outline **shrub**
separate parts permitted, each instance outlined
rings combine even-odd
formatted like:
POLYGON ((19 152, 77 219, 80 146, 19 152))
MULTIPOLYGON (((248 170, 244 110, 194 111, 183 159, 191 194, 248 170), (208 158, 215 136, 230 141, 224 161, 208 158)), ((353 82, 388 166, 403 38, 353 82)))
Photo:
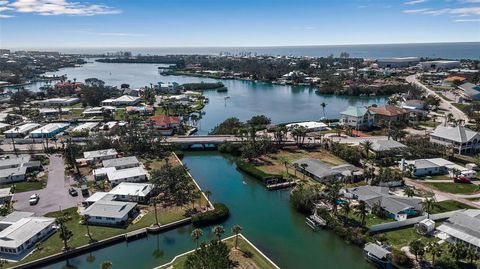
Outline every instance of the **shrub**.
POLYGON ((410 268, 413 266, 413 262, 405 253, 400 250, 397 249, 393 249, 392 252, 392 260, 394 264, 398 265, 403 267, 410 268))
POLYGON ((262 171, 257 168, 253 165, 247 162, 243 161, 237 161, 237 165, 238 169, 242 171, 255 178, 262 180, 262 182, 266 182, 269 179, 275 178, 282 179, 282 175, 269 174, 262 171))
POLYGON ((243 251, 243 257, 248 258, 252 258, 253 257, 253 253, 249 251, 245 251, 244 253, 243 251))
POLYGON ((192 224, 197 227, 202 226, 204 226, 214 224, 221 222, 227 219, 229 215, 229 211, 228 207, 224 204, 220 203, 215 203, 214 206, 214 210, 198 214, 192 217, 192 224))
POLYGON ((240 147, 241 149, 241 144, 235 144, 227 142, 220 144, 218 147, 219 152, 223 153, 227 153, 232 155, 235 156, 240 156, 241 154, 240 147))

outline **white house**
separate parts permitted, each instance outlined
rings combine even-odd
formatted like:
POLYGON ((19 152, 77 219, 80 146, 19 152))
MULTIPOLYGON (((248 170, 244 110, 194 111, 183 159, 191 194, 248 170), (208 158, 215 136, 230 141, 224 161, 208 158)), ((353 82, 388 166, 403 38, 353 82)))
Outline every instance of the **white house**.
POLYGON ((24 181, 26 178, 27 167, 20 167, 4 169, 0 170, 0 184, 14 183, 15 182, 24 181))
POLYGON ((109 159, 117 158, 118 153, 117 152, 115 149, 103 149, 105 150, 90 151, 84 152, 84 159, 95 162, 97 161, 101 161, 109 159))
POLYGON ((153 189, 153 184, 143 183, 136 183, 122 182, 112 189, 112 190, 108 193, 115 196, 115 200, 124 201, 136 202, 141 203, 147 203, 153 189))
POLYGON ((417 177, 438 175, 449 174, 453 176, 453 171, 458 171, 461 175, 466 177, 472 179, 476 177, 476 172, 470 169, 461 166, 451 162, 442 158, 433 158, 429 159, 423 159, 411 160, 407 161, 402 159, 400 163, 400 169, 403 171, 407 171, 412 168, 412 174, 417 177))
POLYGON ((54 218, 36 217, 31 216, 19 219, 1 231, 0 232, 0 253, 14 256, 16 255, 20 255, 28 250, 32 250, 36 242, 38 242, 51 234, 54 230, 54 224, 55 220, 54 218))
POLYGON ((35 102, 38 106, 45 107, 54 107, 63 106, 61 107, 71 106, 75 104, 80 103, 80 99, 78 98, 50 98, 52 99, 48 99, 35 102))
POLYGON ((299 126, 303 127, 307 129, 307 131, 312 132, 323 131, 328 130, 328 125, 322 122, 308 121, 306 122, 301 122, 289 124, 286 125, 287 128, 292 128, 295 126, 299 126))
POLYGON ((30 162, 31 156, 29 155, 20 155, 18 156, 2 156, 2 158, 0 160, 0 169, 4 169, 21 167, 24 164, 30 162))
POLYGON ((22 138, 28 135, 30 131, 31 131, 39 127, 40 125, 41 124, 33 123, 27 123, 20 126, 17 126, 11 129, 4 132, 5 137, 8 138, 22 138))
POLYGON ((374 125, 374 115, 365 107, 359 107, 349 106, 345 111, 341 112, 341 118, 339 123, 344 126, 353 128, 357 130, 362 130, 370 128, 374 125))
POLYGON ((94 128, 98 126, 100 124, 97 122, 87 122, 82 124, 81 124, 73 128, 70 132, 89 132, 94 128))
POLYGON ((130 156, 128 157, 119 158, 113 159, 105 160, 102 162, 104 168, 108 168, 113 167, 117 170, 125 169, 130 168, 137 167, 141 164, 135 156, 130 156))
POLYGON ((454 127, 449 126, 445 126, 439 125, 430 135, 430 141, 434 143, 443 145, 449 147, 453 147, 455 151, 459 154, 475 154, 480 152, 480 134, 463 126, 459 125, 454 127))
POLYGON ((101 199, 91 205, 86 209, 79 215, 89 215, 88 223, 91 224, 101 225, 116 226, 124 226, 128 224, 128 219, 134 216, 136 207, 137 204, 132 202, 112 201, 101 199))
POLYGON ((477 252, 480 248, 480 210, 474 209, 469 209, 467 210, 463 210, 455 213, 449 218, 440 225, 437 229, 440 233, 437 236, 441 238, 450 243, 454 243, 457 242, 465 244, 468 247, 473 247, 477 252))
POLYGON ((130 168, 112 171, 107 173, 107 177, 108 179, 112 185, 116 185, 122 182, 139 182, 146 181, 147 179, 147 172, 141 167, 133 167, 135 168, 130 168))
POLYGON ((33 138, 52 138, 61 132, 67 129, 69 125, 68 123, 49 123, 49 124, 34 130, 30 132, 30 136, 33 138))
POLYGON ((105 106, 131 106, 135 105, 139 103, 141 98, 139 97, 127 95, 124 95, 114 99, 107 99, 103 101, 102 100, 102 105, 105 106))

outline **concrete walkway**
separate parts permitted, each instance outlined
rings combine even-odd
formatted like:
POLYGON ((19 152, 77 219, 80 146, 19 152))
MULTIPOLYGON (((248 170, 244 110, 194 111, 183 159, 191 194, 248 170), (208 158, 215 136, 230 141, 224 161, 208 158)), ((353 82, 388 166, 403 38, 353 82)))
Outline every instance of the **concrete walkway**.
POLYGON ((49 155, 50 163, 48 167, 48 177, 47 186, 43 189, 18 193, 13 196, 15 201, 14 206, 15 210, 33 212, 39 216, 45 215, 47 213, 76 206, 85 199, 81 196, 81 191, 77 188, 79 195, 75 197, 71 196, 68 192, 68 190, 75 181, 65 177, 64 161, 61 155, 49 155), (40 199, 37 205, 30 206, 28 201, 30 196, 35 193, 40 195, 40 199))

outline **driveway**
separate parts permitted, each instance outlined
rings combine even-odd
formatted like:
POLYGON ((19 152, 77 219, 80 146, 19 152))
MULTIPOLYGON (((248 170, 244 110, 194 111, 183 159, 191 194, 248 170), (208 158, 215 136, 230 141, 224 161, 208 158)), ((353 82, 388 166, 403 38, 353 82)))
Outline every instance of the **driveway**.
POLYGON ((65 178, 64 160, 60 155, 49 155, 50 162, 48 169, 48 178, 47 185, 44 189, 18 193, 13 196, 15 201, 14 206, 15 210, 33 212, 38 216, 42 216, 49 212, 58 211, 61 209, 66 209, 71 207, 75 207, 85 199, 81 195, 80 189, 77 189, 79 195, 73 198, 68 192, 70 185, 75 183, 73 180, 65 178), (31 206, 28 201, 30 196, 35 193, 39 194, 40 199, 37 205, 31 206))

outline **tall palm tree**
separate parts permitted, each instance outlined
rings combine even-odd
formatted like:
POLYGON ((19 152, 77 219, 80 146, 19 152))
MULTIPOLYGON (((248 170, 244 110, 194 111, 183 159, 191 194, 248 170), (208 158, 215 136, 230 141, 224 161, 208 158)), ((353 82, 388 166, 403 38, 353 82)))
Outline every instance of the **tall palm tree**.
POLYGON ((199 240, 202 235, 203 235, 203 231, 200 229, 194 229, 191 233, 192 238, 195 240, 196 244, 196 249, 198 249, 199 244, 199 240))
POLYGON ((235 249, 237 249, 238 241, 238 234, 242 231, 242 227, 238 225, 234 225, 232 228, 232 232, 235 236, 235 249))
POLYGON ((153 197, 151 200, 151 204, 154 208, 154 211, 156 223, 157 226, 160 226, 159 223, 157 209, 157 203, 158 201, 156 197, 153 197))
POLYGON ((112 266, 113 265, 111 261, 103 261, 100 267, 102 269, 110 269, 112 266))
POLYGON ((432 258, 432 264, 435 269, 435 265, 436 257, 440 257, 443 253, 443 248, 436 242, 431 242, 427 245, 426 250, 426 252, 431 254, 432 258))
POLYGON ((319 105, 322 107, 323 113, 323 117, 326 118, 325 109, 325 107, 328 105, 324 102, 323 102, 319 105))
POLYGON ((340 197, 340 190, 342 187, 340 182, 335 182, 327 185, 326 194, 327 192, 327 199, 331 206, 332 206, 332 210, 335 216, 336 214, 337 216, 337 211, 338 203, 337 205, 338 200, 340 197))
POLYGON ((90 218, 90 215, 86 214, 81 217, 81 218, 83 222, 86 226, 87 232, 87 234, 89 238, 90 242, 94 242, 93 241, 89 228, 89 222, 88 222, 90 218))
POLYGON ((221 239, 222 234, 225 232, 225 231, 223 227, 224 226, 217 226, 212 229, 212 231, 217 237, 219 242, 221 239))
POLYGON ((405 187, 404 192, 404 194, 408 197, 413 197, 414 195, 414 190, 410 187, 406 186, 408 187, 405 187))
POLYGON ((436 205, 436 202, 434 198, 432 197, 430 198, 426 198, 422 203, 423 208, 426 213, 427 211, 427 218, 429 218, 430 213, 433 211, 436 205))
POLYGON ((365 224, 365 220, 367 213, 367 206, 365 202, 366 201, 361 200, 357 206, 356 207, 356 211, 355 213, 360 217, 361 221, 361 225, 364 226, 365 224))
POLYGON ((341 204, 341 206, 345 214, 345 216, 347 219, 351 210, 351 207, 349 202, 347 200, 345 203, 341 204))
POLYGON ((369 152, 372 148, 373 142, 369 140, 366 140, 360 143, 365 152, 366 159, 370 158, 369 157, 369 152))

